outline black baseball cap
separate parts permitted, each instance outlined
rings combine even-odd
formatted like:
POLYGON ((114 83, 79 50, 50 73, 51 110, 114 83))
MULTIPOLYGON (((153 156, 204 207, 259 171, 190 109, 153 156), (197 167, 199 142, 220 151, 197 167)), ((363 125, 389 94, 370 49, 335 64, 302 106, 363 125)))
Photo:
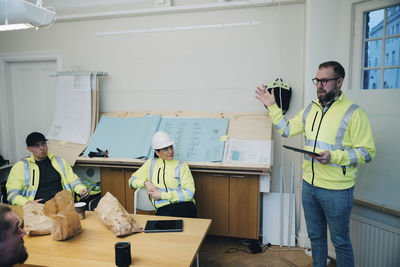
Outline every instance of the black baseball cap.
POLYGON ((27 146, 32 146, 39 142, 46 141, 48 141, 47 140, 43 134, 38 132, 32 132, 27 136, 26 141, 27 146))

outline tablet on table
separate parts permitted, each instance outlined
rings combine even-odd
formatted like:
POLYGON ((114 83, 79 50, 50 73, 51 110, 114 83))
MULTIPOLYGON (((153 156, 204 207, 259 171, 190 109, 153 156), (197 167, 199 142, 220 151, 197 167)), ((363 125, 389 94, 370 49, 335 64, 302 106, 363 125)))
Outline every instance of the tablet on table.
POLYGON ((182 232, 183 230, 183 222, 182 218, 177 220, 148 220, 145 227, 144 231, 145 233, 162 232, 182 232))

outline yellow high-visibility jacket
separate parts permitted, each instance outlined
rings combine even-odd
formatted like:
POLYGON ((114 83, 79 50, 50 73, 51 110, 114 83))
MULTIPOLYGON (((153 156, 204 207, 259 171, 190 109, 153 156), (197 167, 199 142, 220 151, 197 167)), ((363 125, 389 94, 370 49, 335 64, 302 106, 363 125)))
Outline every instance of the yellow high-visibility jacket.
MULTIPOLYGON (((7 191, 7 200, 14 205, 24 205, 28 201, 33 201, 35 198, 39 184, 40 177, 39 168, 35 161, 34 157, 32 154, 31 156, 22 160, 17 162, 11 169, 6 185, 7 191)), ((62 187, 66 190, 79 194, 80 191, 86 188, 80 180, 78 176, 74 173, 71 167, 64 159, 55 156, 50 153, 47 155, 56 171, 60 174, 62 187)))
POLYGON ((194 179, 188 166, 186 163, 175 160, 164 160, 160 158, 154 158, 146 161, 137 171, 133 173, 129 181, 129 186, 132 188, 145 188, 144 182, 149 181, 152 183, 162 192, 160 200, 151 199, 156 209, 169 204, 174 203, 191 201, 194 202, 193 198, 195 191, 194 179))
POLYGON ((323 165, 304 153, 303 172, 303 179, 309 183, 315 186, 328 189, 338 190, 351 188, 354 184, 354 180, 357 170, 357 164, 370 162, 375 157, 376 151, 370 124, 366 113, 357 105, 346 98, 342 92, 339 98, 331 105, 327 111, 323 114, 323 109, 318 100, 314 101, 306 107, 293 118, 289 120, 284 116, 279 108, 276 104, 269 108, 271 120, 274 125, 283 137, 288 137, 304 133, 304 149, 318 153, 324 151, 330 151, 331 155, 330 163, 323 165))

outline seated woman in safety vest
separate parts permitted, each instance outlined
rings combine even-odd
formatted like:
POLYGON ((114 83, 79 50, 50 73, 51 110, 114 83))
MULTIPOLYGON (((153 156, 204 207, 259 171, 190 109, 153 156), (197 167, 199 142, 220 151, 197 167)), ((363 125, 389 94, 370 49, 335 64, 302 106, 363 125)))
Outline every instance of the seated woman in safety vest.
POLYGON ((156 210, 156 215, 184 217, 196 217, 196 209, 193 198, 195 191, 195 187, 193 177, 187 163, 174 160, 174 154, 173 141, 168 134, 162 131, 157 131, 152 138, 152 147, 155 151, 155 158, 147 160, 142 167, 133 173, 129 181, 130 188, 146 188, 149 195, 156 210))

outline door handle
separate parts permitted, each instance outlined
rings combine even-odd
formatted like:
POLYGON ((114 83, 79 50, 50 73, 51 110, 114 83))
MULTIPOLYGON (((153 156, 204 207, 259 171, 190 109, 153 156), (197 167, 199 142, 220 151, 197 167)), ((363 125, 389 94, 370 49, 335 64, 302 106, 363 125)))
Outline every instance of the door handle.
POLYGON ((232 178, 245 178, 245 176, 243 175, 231 175, 232 178))

